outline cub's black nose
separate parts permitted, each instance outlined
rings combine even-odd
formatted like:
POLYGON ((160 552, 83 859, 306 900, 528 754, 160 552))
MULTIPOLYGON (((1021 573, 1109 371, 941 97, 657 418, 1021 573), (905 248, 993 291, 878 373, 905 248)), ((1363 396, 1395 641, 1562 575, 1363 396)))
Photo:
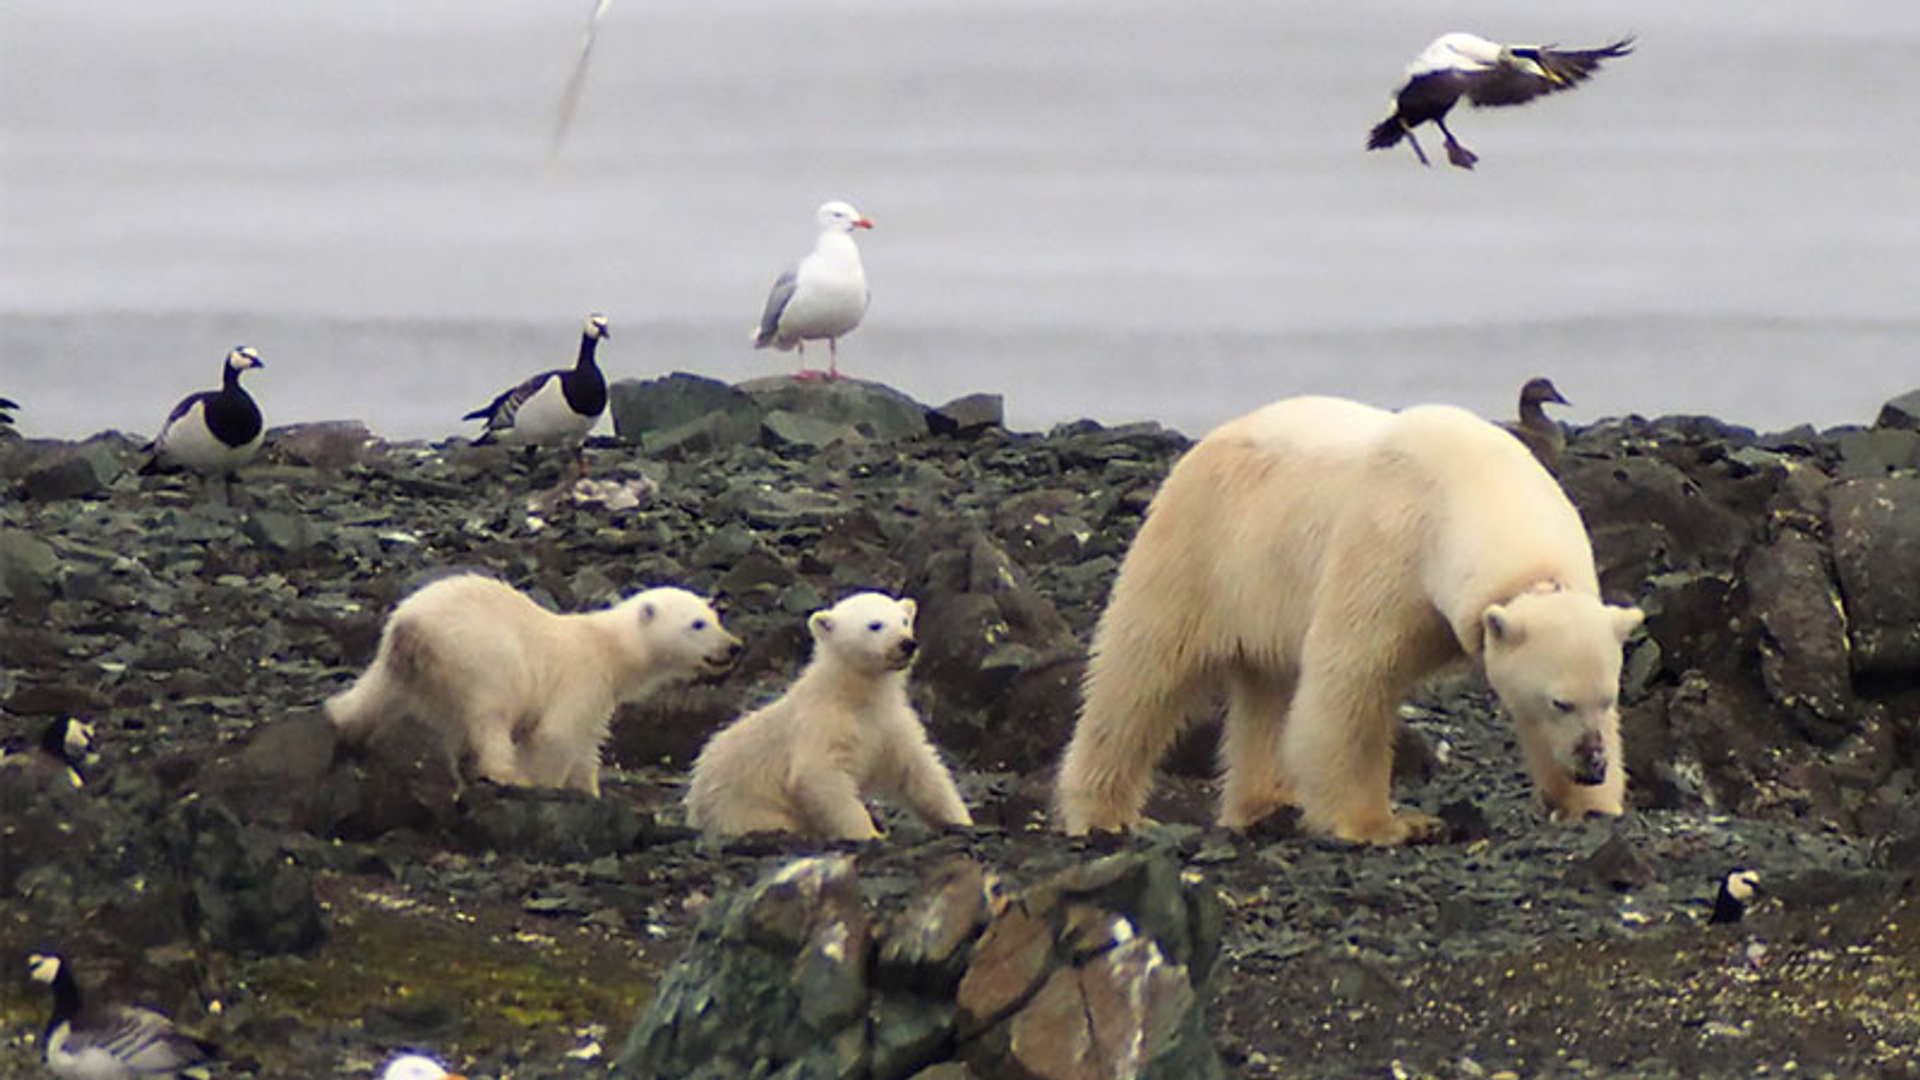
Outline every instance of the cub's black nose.
POLYGON ((917 648, 917 642, 911 638, 901 642, 899 647, 902 655, 909 657, 915 655, 917 648))
POLYGON ((727 646, 726 653, 729 659, 737 658, 743 650, 743 646, 740 642, 736 641, 731 643, 727 646))
POLYGON ((1574 752, 1575 758, 1572 776, 1576 783, 1585 786, 1596 786, 1605 782, 1608 770, 1608 761, 1604 744, 1597 735, 1581 739, 1576 745, 1574 752))

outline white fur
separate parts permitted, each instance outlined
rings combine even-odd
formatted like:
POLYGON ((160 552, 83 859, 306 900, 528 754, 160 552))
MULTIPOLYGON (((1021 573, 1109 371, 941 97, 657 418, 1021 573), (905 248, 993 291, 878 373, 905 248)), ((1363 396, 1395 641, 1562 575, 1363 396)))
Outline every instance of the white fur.
POLYGON ((710 740, 697 759, 686 801, 690 823, 705 834, 722 836, 764 831, 782 831, 823 838, 865 840, 879 836, 862 799, 875 792, 896 797, 931 825, 971 825, 972 818, 907 698, 907 668, 912 659, 914 601, 863 592, 809 618, 815 653, 803 673, 781 698, 729 725, 710 740))
POLYGON ((1063 825, 1075 832, 1137 824, 1156 763, 1208 688, 1229 690, 1220 817, 1229 826, 1247 826, 1282 805, 1298 804, 1309 827, 1353 840, 1396 844, 1435 827, 1432 819, 1391 810, 1389 784, 1396 709, 1414 683, 1454 659, 1483 659, 1488 678, 1513 716, 1529 772, 1556 813, 1622 812, 1623 782, 1615 704, 1623 641, 1641 614, 1601 603, 1589 541, 1576 511, 1523 445, 1490 423, 1450 406, 1418 406, 1396 415, 1339 399, 1308 397, 1278 402, 1225 425, 1195 446, 1165 481, 1123 565, 1094 640, 1082 712, 1061 771, 1057 795, 1063 825), (1604 757, 1605 777, 1597 786, 1573 783, 1576 765, 1604 757))
POLYGON ((470 751, 476 775, 501 783, 569 788, 598 795, 600 756, 616 706, 640 700, 667 683, 728 667, 740 646, 705 601, 679 588, 657 588, 638 593, 607 609, 581 614, 553 614, 503 582, 477 575, 460 575, 433 582, 402 601, 387 620, 375 660, 350 689, 330 699, 325 708, 345 739, 362 742, 384 726, 408 714, 440 731, 456 761, 470 751))

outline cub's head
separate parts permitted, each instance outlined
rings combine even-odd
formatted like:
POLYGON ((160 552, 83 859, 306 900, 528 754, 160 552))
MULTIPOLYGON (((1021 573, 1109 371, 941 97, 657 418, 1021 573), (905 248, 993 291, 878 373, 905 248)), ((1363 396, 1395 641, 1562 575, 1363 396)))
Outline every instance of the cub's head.
POLYGON ((659 666, 694 673, 720 673, 730 668, 743 649, 740 640, 723 628, 720 618, 707 601, 684 589, 664 587, 647 590, 629 598, 623 606, 632 608, 648 653, 659 666))
POLYGON ((1484 667, 1489 681, 1511 715, 1535 776, 1552 801, 1554 790, 1565 785, 1547 782, 1540 770, 1548 767, 1579 787, 1598 787, 1622 768, 1622 762, 1610 760, 1609 745, 1617 746, 1617 705, 1623 641, 1644 618, 1639 609, 1608 606, 1593 595, 1569 590, 1527 592, 1506 604, 1490 606, 1482 615, 1484 667))
POLYGON ((916 604, 912 599, 896 599, 880 593, 866 592, 850 596, 830 608, 816 612, 809 618, 809 628, 816 643, 816 656, 831 655, 837 662, 857 671, 876 673, 905 670, 911 664, 917 648, 913 632, 916 604))

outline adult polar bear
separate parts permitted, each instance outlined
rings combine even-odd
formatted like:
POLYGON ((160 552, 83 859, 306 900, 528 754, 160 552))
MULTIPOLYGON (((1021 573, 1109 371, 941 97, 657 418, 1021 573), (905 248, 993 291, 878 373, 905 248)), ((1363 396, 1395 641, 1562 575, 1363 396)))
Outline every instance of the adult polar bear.
POLYGON ((1416 681, 1460 657, 1479 660, 1515 723, 1528 772, 1557 815, 1622 812, 1624 781, 1616 705, 1622 643, 1642 613, 1602 603, 1587 531, 1558 485, 1514 436, 1460 409, 1429 404, 1394 413, 1331 397, 1301 397, 1278 402, 1226 424, 1203 439, 1171 471, 1127 555, 1096 632, 1081 713, 1058 778, 1057 806, 1068 832, 1137 824, 1156 764, 1184 725, 1199 693, 1224 682, 1229 690, 1219 820, 1243 828, 1283 805, 1298 805, 1309 829, 1384 846, 1424 837, 1437 828, 1436 818, 1392 809, 1389 796, 1396 708, 1416 681))

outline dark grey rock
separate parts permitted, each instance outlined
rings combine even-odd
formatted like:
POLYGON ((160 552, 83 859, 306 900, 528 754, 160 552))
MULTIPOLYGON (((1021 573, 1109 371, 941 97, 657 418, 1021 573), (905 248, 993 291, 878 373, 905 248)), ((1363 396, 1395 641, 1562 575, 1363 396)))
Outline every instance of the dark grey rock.
POLYGON ((854 425, 781 409, 767 410, 761 426, 768 446, 779 447, 822 448, 838 442, 860 441, 865 437, 854 425))
POLYGON ((368 465, 382 460, 387 454, 386 444, 359 421, 342 420, 294 424, 270 429, 266 436, 263 456, 270 462, 293 464, 336 473, 351 467, 368 465))
POLYGON ((46 600, 55 593, 59 581, 60 560, 53 547, 40 538, 22 530, 0 528, 0 598, 24 600, 46 600))
POLYGON ((955 1008, 950 1000, 933 999, 905 992, 876 995, 870 1017, 872 1036, 871 1070, 874 1080, 893 1080, 922 1074, 922 1070, 934 1067, 949 1055, 953 1041, 955 1008))
POLYGON ((662 430, 643 432, 640 445, 647 454, 667 460, 676 460, 717 453, 731 448, 755 444, 759 438, 761 426, 757 412, 751 417, 730 413, 716 412, 699 416, 673 427, 662 430))
POLYGON ((114 482, 128 472, 108 446, 99 441, 90 441, 68 449, 57 450, 40 457, 21 477, 21 491, 26 498, 38 501, 102 497, 107 493, 114 482))
POLYGON ((1841 434, 1835 441, 1839 456, 1834 478, 1842 480, 1880 478, 1920 467, 1920 431, 1893 427, 1878 427, 1841 434))
POLYGON ((707 420, 713 432, 745 432, 743 437, 715 443, 721 445, 750 440, 758 429, 761 411, 748 394, 716 380, 678 371, 662 378, 644 381, 629 379, 616 380, 609 385, 609 406, 617 437, 626 443, 648 446, 649 452, 656 452, 648 441, 656 437, 670 443, 663 434, 707 420))
POLYGON ((1920 671, 1920 553, 1920 478, 1894 478, 1840 483, 1828 490, 1828 535, 1836 573, 1845 602, 1852 648, 1853 669, 1858 673, 1920 671))
POLYGON ((1004 422, 1004 401, 1000 394, 977 393, 956 398, 930 411, 927 418, 934 434, 972 434, 984 428, 1003 426, 1004 422))
POLYGON ((188 892, 187 917, 194 930, 217 947, 237 953, 275 954, 305 951, 321 943, 326 931, 309 872, 288 861, 270 832, 258 826, 243 824, 230 808, 215 800, 197 797, 176 804, 159 826, 162 840, 182 867, 188 892))
POLYGON ((254 543, 271 552, 278 554, 298 554, 313 546, 317 541, 316 530, 305 515, 271 510, 257 510, 248 514, 242 527, 243 534, 254 543))
POLYGON ((1753 549, 1744 565, 1750 605, 1762 631, 1758 641, 1763 679, 1772 698, 1796 713, 1804 711, 1817 730, 1807 732, 1829 743, 1841 734, 1832 727, 1844 723, 1853 703, 1847 628, 1838 588, 1833 583, 1821 544, 1789 530, 1767 545, 1753 549))
POLYGON ((599 857, 622 854, 638 849, 654 827, 652 817, 621 801, 556 790, 502 787, 480 782, 469 787, 463 795, 456 831, 464 847, 477 852, 488 852, 540 862, 586 862, 599 857))
POLYGON ((770 377, 743 383, 739 387, 767 412, 783 411, 851 427, 869 440, 887 442, 924 437, 929 431, 925 407, 903 394, 881 384, 854 379, 800 380, 784 377, 770 377))
POLYGON ((1920 432, 1920 389, 1914 389, 1891 399, 1884 404, 1875 421, 1875 426, 1881 428, 1892 428, 1920 432))

